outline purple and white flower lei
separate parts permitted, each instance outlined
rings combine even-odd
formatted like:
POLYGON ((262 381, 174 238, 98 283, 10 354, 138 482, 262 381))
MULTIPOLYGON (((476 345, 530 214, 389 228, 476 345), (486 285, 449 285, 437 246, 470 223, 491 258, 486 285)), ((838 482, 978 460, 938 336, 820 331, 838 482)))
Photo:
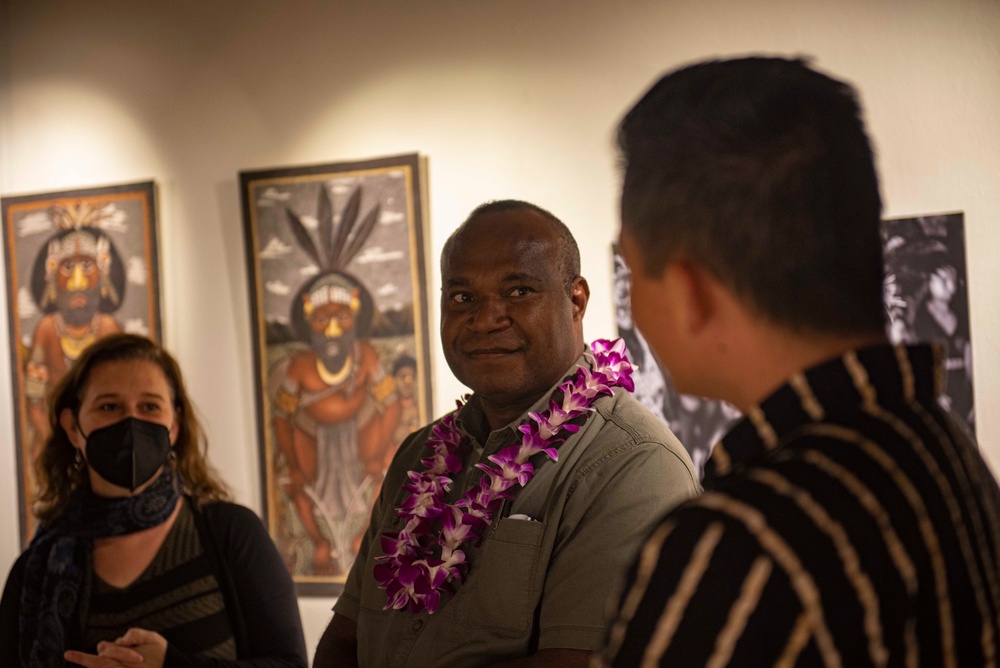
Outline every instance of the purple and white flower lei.
MULTIPOLYGON (((543 453, 555 462, 558 457, 557 446, 579 429, 571 420, 594 410, 592 405, 599 397, 612 394, 617 386, 633 392, 632 367, 625 353, 624 341, 595 340, 585 355, 592 368, 578 367, 575 375, 559 385, 553 395, 562 394, 560 403, 551 398, 548 410, 529 414, 530 419, 519 426, 521 441, 487 457, 492 464, 476 464, 486 474, 453 505, 443 501, 453 482, 449 476, 462 470, 464 437, 454 424, 457 411, 446 416, 435 426, 425 445, 434 453, 420 461, 425 470, 408 472, 409 483, 403 487, 409 494, 396 511, 406 521, 401 532, 384 532, 380 539, 384 555, 377 557, 373 575, 387 595, 386 609, 435 612, 442 601, 442 595, 458 585, 467 566, 466 555, 460 548, 466 542, 477 543, 504 500, 512 500, 516 486, 524 486, 532 479, 535 469, 529 460, 536 454, 543 453)), ((458 409, 464 405, 464 400, 458 400, 458 409)))

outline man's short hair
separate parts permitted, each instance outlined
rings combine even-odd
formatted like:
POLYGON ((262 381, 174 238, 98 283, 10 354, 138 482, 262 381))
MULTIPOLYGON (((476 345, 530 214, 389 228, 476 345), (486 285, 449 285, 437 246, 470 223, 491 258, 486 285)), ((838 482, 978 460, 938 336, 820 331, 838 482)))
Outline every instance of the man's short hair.
POLYGON ((552 213, 541 207, 525 201, 512 199, 504 200, 492 200, 480 205, 473 210, 462 224, 447 240, 442 251, 441 261, 443 270, 445 259, 450 253, 455 239, 468 222, 480 215, 499 213, 510 211, 529 210, 548 220, 552 225, 557 234, 559 246, 558 250, 560 267, 564 277, 564 282, 567 294, 571 294, 573 281, 581 274, 580 255, 578 245, 568 227, 552 213))
POLYGON ((661 78, 626 115, 619 126, 618 142, 625 171, 621 207, 622 227, 635 239, 646 274, 659 274, 674 257, 684 257, 703 265, 757 314, 792 331, 843 334, 873 333, 884 330, 883 269, 880 236, 881 203, 872 151, 853 87, 811 69, 804 60, 756 57, 725 61, 709 61, 685 67, 661 78))

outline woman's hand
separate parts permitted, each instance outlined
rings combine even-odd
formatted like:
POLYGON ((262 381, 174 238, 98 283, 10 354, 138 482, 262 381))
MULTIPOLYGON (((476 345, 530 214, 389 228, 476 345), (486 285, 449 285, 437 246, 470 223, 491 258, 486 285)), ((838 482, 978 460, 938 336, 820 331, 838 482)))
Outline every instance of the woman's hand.
POLYGON ((132 628, 113 642, 101 641, 97 647, 97 655, 74 651, 65 652, 64 657, 67 661, 91 668, 159 668, 163 666, 167 648, 167 640, 162 636, 155 632, 137 628, 132 628))

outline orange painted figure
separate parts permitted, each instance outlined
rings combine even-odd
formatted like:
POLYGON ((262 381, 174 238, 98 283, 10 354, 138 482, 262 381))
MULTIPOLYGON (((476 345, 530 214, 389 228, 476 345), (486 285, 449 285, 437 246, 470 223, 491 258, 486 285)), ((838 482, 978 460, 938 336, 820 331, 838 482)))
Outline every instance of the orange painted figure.
POLYGON ((334 575, 348 570, 367 522, 371 501, 379 490, 385 469, 395 450, 392 436, 401 412, 393 377, 385 374, 373 347, 364 338, 372 317, 371 301, 361 284, 345 273, 333 272, 318 276, 302 293, 297 308, 296 328, 311 347, 278 360, 270 371, 274 432, 284 463, 283 487, 313 544, 313 575, 334 575))
POLYGON ((411 355, 401 354, 393 363, 393 376, 400 406, 400 417, 391 439, 394 447, 384 463, 387 469, 395 450, 407 436, 418 429, 422 424, 416 392, 417 386, 417 362, 411 355))
POLYGON ((320 188, 318 204, 318 244, 314 244, 312 236, 295 212, 286 208, 289 227, 297 243, 320 271, 300 289, 292 301, 290 319, 295 336, 302 344, 274 363, 268 374, 273 430, 279 457, 274 461, 277 478, 311 544, 311 564, 306 565, 297 548, 286 557, 293 572, 322 576, 346 575, 354 559, 386 469, 398 444, 393 439, 401 409, 393 377, 384 372, 378 354, 367 338, 376 311, 371 295, 360 281, 344 269, 362 248, 379 216, 378 204, 360 217, 361 189, 356 187, 343 208, 338 225, 333 222, 332 203, 324 186, 320 188))
POLYGON ((74 209, 54 207, 50 214, 57 226, 66 228, 54 235, 42 249, 36 259, 32 279, 33 296, 43 314, 33 332, 25 370, 25 390, 28 417, 32 430, 28 454, 33 462, 50 432, 47 410, 48 392, 86 348, 97 339, 122 330, 121 324, 110 313, 121 304, 125 283, 121 260, 107 235, 94 226, 74 224, 74 209))

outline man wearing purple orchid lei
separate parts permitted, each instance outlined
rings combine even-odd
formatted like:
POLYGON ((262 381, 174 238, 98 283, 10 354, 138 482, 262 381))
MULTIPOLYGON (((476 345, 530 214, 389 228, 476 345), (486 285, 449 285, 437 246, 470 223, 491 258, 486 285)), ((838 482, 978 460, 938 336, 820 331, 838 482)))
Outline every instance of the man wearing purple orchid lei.
POLYGON ((473 392, 454 412, 412 434, 400 448, 386 476, 359 553, 316 654, 315 666, 585 666, 607 633, 607 606, 620 590, 620 576, 659 515, 700 490, 694 469, 681 443, 631 395, 630 366, 621 344, 601 341, 585 347, 582 324, 589 297, 588 283, 580 274, 579 250, 569 230, 552 214, 532 204, 509 200, 488 203, 476 209, 448 240, 442 254, 441 340, 450 369, 473 392))

